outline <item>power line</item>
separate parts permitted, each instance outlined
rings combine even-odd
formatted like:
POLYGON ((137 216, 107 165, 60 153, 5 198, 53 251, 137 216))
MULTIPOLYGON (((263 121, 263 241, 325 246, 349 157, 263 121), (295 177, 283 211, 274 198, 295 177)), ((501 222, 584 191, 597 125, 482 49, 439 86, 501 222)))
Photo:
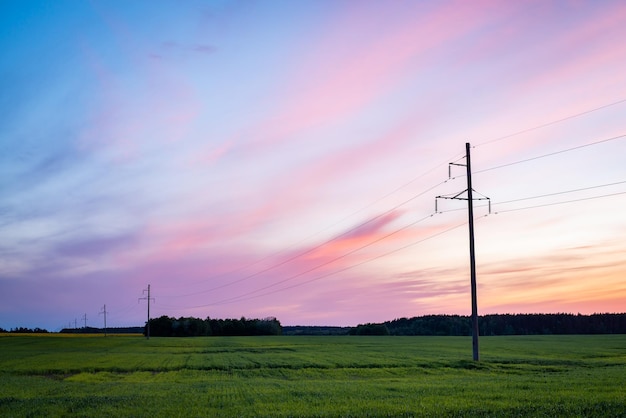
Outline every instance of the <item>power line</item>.
MULTIPOLYGON (((381 214, 366 221, 331 239, 311 248, 304 252, 295 255, 287 259, 239 279, 210 289, 172 297, 186 297, 205 293, 233 285, 248 280, 261 274, 286 264, 315 250, 362 227, 375 220, 390 213, 398 208, 444 183, 444 181, 381 214)), ((520 134, 545 127, 619 104, 626 102, 626 98, 622 100, 576 114, 550 122, 477 144, 475 147, 484 145, 509 138, 520 134)), ((311 236, 315 236, 324 231, 336 225, 346 219, 377 203, 404 188, 446 163, 443 163, 438 165, 418 176, 344 218, 340 221, 317 233, 311 236)), ((475 172, 480 173, 496 169, 570 151, 625 137, 625 134, 615 137, 543 155, 520 161, 510 163, 475 172)), ((224 274, 212 277, 212 279, 236 272, 248 268, 285 251, 286 250, 270 255, 245 266, 224 274)), ((254 293, 278 285, 295 277, 292 277, 273 284, 264 288, 258 289, 250 293, 254 293)), ((299 273, 296 277, 300 276, 327 264, 326 263, 312 269, 312 270, 299 273)), ((341 258, 359 250, 359 248, 339 257, 341 258)))
MULTIPOLYGON (((237 284, 284 265, 317 249, 342 236, 350 233, 387 214, 444 183, 444 181, 378 215, 346 231, 340 235, 324 242, 304 252, 295 255, 275 264, 231 282, 227 283, 204 290, 178 295, 168 296, 173 298, 186 297, 211 292, 219 289, 237 284)), ((390 196, 437 169, 446 163, 441 163, 430 169, 372 202, 324 229, 302 240, 298 241, 298 243, 305 241, 357 214, 390 196)), ((622 103, 626 102, 626 98, 606 105, 540 125, 475 145, 475 147, 487 144, 537 129, 561 122, 622 103)), ((570 148, 519 161, 513 162, 482 170, 476 171, 475 174, 493 170, 538 159, 567 152, 586 147, 626 137, 626 134, 575 147, 570 148)), ((283 250, 276 253, 271 254, 245 266, 236 269, 201 281, 202 282, 232 274, 249 268, 265 260, 275 257, 280 254, 287 251, 283 250)), ((465 158, 462 153, 454 156, 446 161, 456 158, 455 162, 465 158)))
MULTIPOLYGON (((302 286, 306 284, 326 278, 363 265, 401 251, 437 237, 462 226, 468 222, 465 222, 434 234, 422 239, 392 250, 385 253, 359 262, 325 274, 315 277, 311 279, 296 283, 289 286, 252 296, 249 294, 239 295, 239 296, 211 303, 205 305, 195 306, 192 308, 199 308, 208 306, 221 305, 234 302, 241 302, 258 298, 302 286)), ((424 219, 434 216, 430 215, 424 219)), ((283 280, 282 283, 288 280, 283 280)))
POLYGON ((563 204, 571 203, 590 200, 626 194, 626 191, 614 193, 602 195, 576 199, 565 201, 556 202, 537 205, 519 208, 508 209, 494 212, 495 214, 525 210, 543 207, 552 206, 563 204))
MULTIPOLYGON (((358 213, 367 208, 368 208, 381 201, 411 184, 442 166, 447 164, 443 162, 430 169, 406 183, 400 186, 371 203, 359 210, 348 216, 350 217, 358 213)), ((448 160, 459 157, 460 155, 462 156, 455 161, 465 158, 463 154, 456 154, 448 160)), ((422 192, 420 195, 424 194, 432 189, 422 192)), ((445 181, 435 186, 433 188, 446 182, 445 181)))
MULTIPOLYGON (((251 292, 207 304, 190 307, 191 309, 246 301, 288 290, 341 273, 401 251, 437 237, 467 224, 467 222, 464 222, 429 236, 425 238, 408 244, 379 255, 325 274, 287 286, 261 293, 260 292, 287 282, 336 261, 373 244, 433 216, 432 214, 412 223, 351 251, 305 271, 251 292)), ((501 213, 525 210, 542 207, 583 201, 626 194, 626 192, 621 192, 571 200, 531 206, 527 207, 504 210, 494 213, 501 213)), ((625 181, 611 183, 558 192, 495 203, 495 205, 545 197, 611 186, 626 183, 625 181)), ((485 217, 489 215, 484 215, 477 219, 485 217)), ((456 211, 455 210, 445 211, 447 212, 456 211)))
POLYGON ((187 297, 210 292, 242 282, 250 279, 286 264, 312 252, 361 228, 369 224, 374 221, 392 213, 392 212, 416 199, 421 196, 446 183, 449 180, 445 180, 419 193, 370 219, 355 226, 340 234, 317 245, 297 254, 263 269, 228 283, 210 288, 206 290, 194 292, 182 295, 172 296, 168 296, 173 298, 182 297, 187 297))
MULTIPOLYGON (((340 235, 324 242, 306 252, 294 256, 277 264, 234 281, 205 290, 189 293, 187 294, 168 296, 173 298, 186 297, 194 295, 206 293, 236 284, 278 267, 302 256, 326 244, 331 241, 356 230, 406 204, 418 197, 445 183, 444 181, 418 194, 387 211, 380 214, 346 231, 340 235)), ((386 194, 322 230, 315 233, 291 245, 290 247, 310 239, 350 218, 399 191, 442 166, 446 164, 451 159, 459 157, 464 158, 462 153, 456 154, 444 162, 440 163, 386 194)), ((264 257, 246 265, 230 271, 210 277, 210 278, 197 281, 194 283, 200 283, 230 275, 237 272, 244 270, 268 259, 273 258, 288 251, 285 249, 264 257)))
MULTIPOLYGON (((379 259, 401 251, 419 244, 426 241, 437 237, 467 224, 467 222, 459 224, 420 240, 395 249, 388 252, 363 261, 326 274, 321 276, 270 292, 257 295, 244 299, 239 299, 235 301, 239 302, 249 300, 297 287, 343 272, 379 259)), ((561 204, 571 203, 619 195, 626 194, 626 191, 609 194, 554 203, 514 209, 501 211, 495 213, 500 213, 516 211, 561 204)), ((486 214, 474 219, 479 220, 488 216, 490 216, 486 214)), ((222 303, 218 302, 210 305, 229 303, 227 302, 222 303)))
POLYGON ((116 310, 114 314, 109 311, 106 312, 109 314, 109 323, 111 322, 111 318, 116 319, 118 319, 118 323, 120 318, 124 318, 125 321, 128 317, 129 312, 133 311, 137 312, 139 308, 140 307, 136 304, 130 304, 124 309, 120 310, 116 310))
POLYGON ((499 202, 495 203, 494 205, 511 203, 521 201, 553 196, 577 192, 590 190, 599 188, 612 186, 626 183, 626 181, 618 181, 620 182, 609 183, 593 186, 563 191, 528 197, 499 202))
POLYGON ((385 253, 365 260, 319 276, 282 288, 245 298, 239 298, 235 300, 220 301, 202 306, 202 307, 207 306, 220 305, 235 302, 240 302, 250 300, 280 292, 294 288, 338 274, 366 264, 371 262, 388 256, 406 249, 412 247, 456 229, 467 224, 467 222, 462 223, 454 226, 417 241, 408 244, 385 253))
MULTIPOLYGON (((267 268, 226 284, 214 287, 208 290, 190 293, 182 296, 191 296, 205 293, 239 283, 278 267, 314 251, 360 228, 377 219, 390 213, 420 196, 445 183, 447 180, 433 186, 371 219, 356 226, 343 233, 294 256, 282 261, 267 268)), ((391 233, 384 237, 349 252, 334 259, 285 279, 247 293, 206 305, 195 306, 190 308, 195 308, 224 303, 239 300, 243 297, 257 293, 261 291, 266 290, 301 276, 336 261, 364 248, 413 225, 418 222, 414 222, 391 233)), ((558 192, 495 203, 494 205, 510 203, 517 201, 527 200, 587 190, 621 184, 625 183, 626 181, 612 183, 558 192)), ((479 171, 480 172, 491 170, 505 166, 515 164, 566 152, 598 144, 625 137, 625 135, 614 137, 579 146, 566 149, 520 161, 511 163, 501 166, 479 171)), ((576 199, 571 201, 542 205, 537 205, 530 207, 498 211, 502 213, 510 211, 521 210, 557 204, 573 202, 588 199, 576 199)), ((461 209, 452 209, 454 210, 443 211, 439 213, 456 211, 461 209)), ((430 215, 422 219, 427 219, 430 215)), ((484 205, 478 205, 479 208, 484 205)))
POLYGON ((537 156, 526 159, 513 162, 489 168, 481 170, 475 171, 474 174, 481 173, 493 170, 510 166, 527 162, 572 151, 591 146, 615 140, 620 139, 626 138, 626 134, 620 135, 593 142, 553 152, 537 156))
MULTIPOLYGON (((494 206, 517 202, 522 201, 554 196, 578 192, 591 190, 600 188, 613 186, 622 184, 626 184, 626 181, 618 181, 620 182, 607 183, 599 185, 592 186, 549 193, 545 194, 526 197, 505 201, 491 203, 493 207, 494 206)), ((457 208, 441 211, 436 212, 439 213, 445 213, 458 211, 465 210, 464 208, 457 208)), ((475 207, 486 207, 489 205, 478 205, 475 207)))
MULTIPOLYGON (((403 250, 453 230, 466 224, 467 222, 460 224, 423 239, 352 265, 347 266, 311 279, 296 283, 288 286, 262 293, 258 293, 295 279, 322 267, 330 264, 397 233, 433 216, 432 214, 396 230, 388 234, 340 256, 292 276, 253 291, 229 298, 202 305, 187 307, 192 309, 201 307, 212 306, 244 301, 258 298, 304 285, 343 272, 403 250)), ((593 186, 533 196, 496 203, 501 204, 552 196, 588 190, 622 184, 626 183, 626 181, 616 182, 593 186)), ((529 209, 581 201, 626 194, 626 192, 620 192, 618 193, 608 194, 586 198, 576 199, 566 201, 505 210, 500 211, 495 213, 502 213, 529 209)), ((335 238, 315 247, 316 249, 340 237, 335 238)))
POLYGON ((474 145, 474 148, 480 146, 489 144, 511 138, 512 137, 526 133, 543 128, 566 121, 572 119, 592 113, 601 110, 620 104, 625 103, 626 99, 621 99, 621 100, 575 114, 570 115, 560 119, 545 123, 500 137, 496 138, 474 145))
MULTIPOLYGON (((316 277, 284 287, 255 295, 256 292, 267 289, 295 278, 291 277, 261 289, 234 297, 202 305, 190 307, 190 309, 210 306, 221 305, 237 302, 242 302, 259 298, 298 287, 332 276, 355 268, 385 257, 412 247, 461 227, 467 224, 467 222, 463 222, 419 240, 362 261, 316 277)), ((626 191, 622 192, 552 203, 512 209, 500 211, 495 213, 501 213, 525 210, 542 207, 583 201, 626 194, 626 191)), ((373 242, 352 251, 338 258, 344 257, 374 243, 373 242)), ((593 188, 625 183, 623 182, 618 182, 610 184, 591 187, 593 188)), ((316 269, 314 268, 295 276, 300 276, 316 269)), ((487 214, 475 219, 477 221, 490 215, 487 214)), ((335 261, 335 259, 317 267, 317 268, 335 261)), ((522 200, 536 198, 541 196, 519 199, 522 200)), ((434 215, 430 215, 421 219, 421 221, 434 215)), ((375 240, 378 241, 384 239, 384 237, 375 240)), ((555 194, 566 193, 568 192, 555 193, 555 194)), ((590 189, 585 187, 583 190, 590 189)))
MULTIPOLYGON (((241 295, 221 300, 217 302, 205 305, 194 306, 189 308, 196 308, 233 301, 246 296, 254 294, 300 277, 327 265, 331 264, 352 254, 390 237, 419 223, 433 216, 435 214, 431 214, 393 231, 387 234, 350 251, 299 273, 265 286, 241 295)), ((315 247, 319 249, 322 245, 315 247)), ((312 251, 307 251, 308 253, 312 251)))

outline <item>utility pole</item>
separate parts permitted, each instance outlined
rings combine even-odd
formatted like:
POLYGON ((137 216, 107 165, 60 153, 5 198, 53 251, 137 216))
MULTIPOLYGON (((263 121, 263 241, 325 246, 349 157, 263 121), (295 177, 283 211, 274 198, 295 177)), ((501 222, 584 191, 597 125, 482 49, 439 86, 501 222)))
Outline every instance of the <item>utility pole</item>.
POLYGON ((84 328, 87 328, 87 317, 86 312, 83 316, 83 318, 82 318, 84 322, 84 328))
MULTIPOLYGON (((444 199, 467 200, 468 204, 469 239, 470 261, 470 275, 471 295, 472 317, 472 335, 473 357, 473 361, 479 361, 479 335, 478 314, 476 268, 475 256, 474 233, 473 200, 488 200, 489 202, 489 212, 491 212, 490 198, 484 196, 474 199, 471 177, 470 143, 466 143, 466 157, 465 155, 466 164, 449 163, 449 178, 450 176, 450 166, 466 166, 467 190, 451 196, 437 196, 436 199, 444 199), (467 192, 467 197, 460 196, 467 192)), ((437 211, 437 201, 435 210, 437 211)))
POLYGON ((147 300, 147 327, 146 338, 149 339, 150 337, 150 301, 155 299, 150 297, 150 285, 149 283, 147 289, 144 289, 143 292, 145 295, 147 291, 147 296, 141 297, 143 298, 138 298, 138 302, 142 300, 147 300))
POLYGON ((106 307, 106 303, 103 307, 101 312, 98 313, 104 315, 104 335, 106 338, 107 334, 106 316, 107 313, 106 308, 106 307))
POLYGON ((479 361, 479 333, 478 318, 476 273, 475 256, 474 233, 473 199, 472 192, 471 171, 470 148, 470 143, 466 143, 466 163, 467 181, 468 203, 469 240, 470 252, 470 267, 471 285, 472 323, 473 337, 472 341, 473 349, 473 361, 479 361))
POLYGON ((75 317, 74 324, 74 328, 77 329, 77 320, 75 317))

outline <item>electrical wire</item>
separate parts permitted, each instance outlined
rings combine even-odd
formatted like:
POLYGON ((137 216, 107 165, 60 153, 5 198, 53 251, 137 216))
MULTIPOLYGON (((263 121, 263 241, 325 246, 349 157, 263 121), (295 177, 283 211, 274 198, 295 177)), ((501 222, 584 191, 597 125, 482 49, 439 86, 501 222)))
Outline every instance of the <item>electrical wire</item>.
MULTIPOLYGON (((609 183, 581 188, 573 189, 557 192, 550 193, 539 195, 520 198, 506 201, 496 202, 492 202, 491 205, 493 207, 500 205, 522 201, 535 199, 554 196, 590 190, 618 185, 626 183, 626 181, 619 181, 617 182, 609 183)), ((440 214, 451 212, 466 210, 466 208, 457 208, 440 211, 436 212, 440 214)), ((473 206, 476 208, 480 208, 487 207, 489 205, 483 204, 473 206)))
MULTIPOLYGON (((267 292, 258 293, 287 282, 323 267, 348 256, 362 249, 372 245, 435 215, 431 214, 364 245, 307 270, 259 289, 236 296, 207 304, 185 307, 189 309, 220 305, 250 300, 291 289, 341 273, 409 248, 444 234, 467 224, 467 221, 431 235, 427 237, 379 255, 325 274, 278 289, 274 289, 267 292)), ((577 202, 609 197, 626 194, 626 191, 620 192, 545 204, 503 210, 493 213, 497 214, 577 202)), ((602 187, 606 187, 626 183, 626 181, 621 181, 606 184, 535 196, 512 200, 504 202, 499 202, 499 204, 509 203, 526 200, 588 190, 602 187)), ((484 215, 477 219, 485 217, 489 215, 484 215)), ((450 210, 445 212, 456 211, 450 210)))
POLYGON ((334 237, 282 261, 233 281, 201 291, 193 292, 181 295, 171 296, 167 296, 174 298, 193 296, 201 294, 207 293, 240 283, 277 268, 313 252, 324 246, 349 234, 367 225, 372 222, 385 216, 393 212, 399 208, 413 201, 419 197, 446 183, 449 179, 441 182, 419 193, 370 219, 355 226, 334 237))
POLYGON ((508 209, 495 212, 493 213, 495 214, 525 210, 558 205, 565 204, 596 199, 626 194, 626 190, 622 192, 617 192, 615 193, 596 196, 576 199, 565 201, 556 202, 537 205, 519 208, 508 209))
MULTIPOLYGON (((330 260, 324 262, 299 273, 265 286, 246 293, 210 304, 210 305, 217 304, 233 301, 237 299, 263 291, 292 280, 314 271, 322 267, 326 266, 346 257, 383 240, 388 238, 421 222, 433 216, 435 214, 431 214, 395 230, 385 235, 349 251, 330 260)), ((204 307, 209 305, 200 305, 189 308, 195 308, 204 307)), ((315 247, 320 248, 321 246, 315 247)))
MULTIPOLYGON (((186 294, 169 296, 173 298, 186 297, 198 294, 206 293, 236 284, 292 261, 338 238, 366 225, 371 222, 390 213, 400 207, 414 200, 420 196, 445 183, 451 179, 448 179, 422 192, 386 211, 362 223, 355 226, 338 236, 334 237, 303 253, 298 254, 277 264, 229 283, 201 291, 194 292, 186 294)), ((459 153, 433 167, 363 207, 344 217, 338 221, 321 230, 298 241, 290 246, 291 247, 306 241, 330 229, 401 190, 405 188, 444 165, 451 159, 458 158, 457 161, 463 158, 463 153, 459 153)), ((282 250, 261 258, 244 266, 235 269, 230 271, 197 281, 194 283, 201 283, 227 276, 240 271, 245 270, 266 260, 277 257, 279 255, 287 252, 287 250, 282 250)))
MULTIPOLYGON (((316 250, 360 228, 377 219, 390 213, 413 200, 441 185, 448 181, 447 180, 429 188, 383 213, 335 237, 281 262, 232 282, 203 291, 190 293, 182 296, 191 296, 206 293, 244 281, 276 268, 316 250)), ((261 291, 266 290, 304 275, 334 262, 381 240, 434 215, 430 215, 422 219, 397 230, 381 238, 317 266, 287 278, 239 296, 212 303, 211 305, 217 304, 228 303, 239 299, 243 297, 252 295, 261 291)), ((583 191, 626 183, 626 181, 616 182, 588 187, 528 197, 502 202, 492 203, 493 206, 527 200, 583 191)), ((614 137, 579 146, 566 149, 520 161, 507 164, 480 171, 481 172, 497 169, 502 167, 562 153, 626 137, 626 134, 614 137)), ((592 199, 602 197, 612 196, 617 194, 610 194, 596 197, 570 200, 569 201, 538 205, 522 208, 503 210, 493 213, 502 213, 522 210, 592 199)), ((438 212, 441 213, 452 212, 459 210, 464 210, 464 208, 461 208, 438 212)), ((190 308, 204 307, 209 305, 202 305, 190 308)), ((477 207, 487 206, 485 205, 479 205, 477 207)))
MULTIPOLYGON (((261 270, 234 281, 205 290, 172 297, 186 297, 206 293, 239 283, 281 266, 287 263, 312 252, 331 242, 344 236, 391 212, 448 181, 449 179, 418 194, 383 213, 364 222, 335 237, 294 256, 261 270)), ((301 276, 336 261, 364 248, 413 225, 418 222, 415 222, 374 241, 315 267, 269 285, 236 297, 223 300, 207 305, 203 305, 187 308, 194 308, 232 302, 246 296, 250 296, 261 291, 266 290, 301 276)), ((626 98, 622 100, 546 123, 474 145, 474 148, 510 138, 515 136, 562 122, 626 102, 626 98)), ((602 143, 626 137, 626 135, 618 136, 571 148, 554 152, 547 154, 486 169, 475 172, 476 174, 530 161, 551 156, 602 143)), ((395 189, 369 204, 344 218, 340 221, 313 235, 313 237, 324 231, 331 228, 346 219, 351 217, 386 198, 404 188, 438 168, 445 163, 442 163, 436 166, 395 189)), ((505 210, 497 213, 508 212, 558 204, 580 201, 626 193, 626 192, 614 194, 574 200, 568 201, 522 208, 505 210)), ((219 277, 239 271, 257 264, 273 256, 271 255, 254 262, 244 267, 239 268, 229 273, 226 273, 212 278, 219 277)), ((303 282, 284 288, 279 291, 295 287, 317 279, 312 280, 303 282)), ((403 247, 370 260, 380 258, 405 248, 403 247)), ((526 199, 544 197, 548 195, 525 198, 526 199)), ((263 295, 270 294, 272 292, 254 296, 259 297, 263 295)), ((336 274, 347 269, 337 271, 331 274, 336 274)), ((571 191, 554 193, 559 194, 572 192, 571 191)), ((422 220, 427 219, 433 215, 420 219, 422 220)), ((422 241, 408 245, 410 246, 414 245, 422 241)), ((286 251, 282 251, 273 255, 279 254, 286 251)), ((360 264, 349 267, 350 269, 360 264)), ((501 202, 500 204, 512 202, 501 202)), ((448 231, 442 231, 443 234, 448 231)), ((461 157, 457 161, 465 157, 461 157)), ((580 189, 585 190, 590 188, 580 189)))
POLYGON ((489 168, 476 171, 472 174, 477 174, 498 169, 531 161, 572 151, 604 143, 615 140, 622 139, 626 138, 626 134, 620 135, 577 146, 553 152, 521 160, 489 168))
POLYGON ((592 113, 601 110, 624 103, 626 103, 626 99, 622 99, 615 102, 591 109, 575 114, 570 115, 560 119, 545 123, 529 128, 525 129, 500 137, 496 138, 477 144, 473 146, 474 148, 508 139, 512 137, 516 136, 536 130, 540 129, 563 122, 572 119, 592 113))
MULTIPOLYGON (((417 241, 408 244, 385 253, 362 261, 322 275, 278 289, 255 295, 241 295, 236 298, 232 298, 199 306, 196 307, 205 307, 209 306, 222 305, 235 302, 241 302, 258 298, 305 285, 352 269, 401 251, 442 235, 467 224, 467 222, 464 222, 436 233, 417 241)), ((428 218, 435 214, 425 217, 428 218)))
POLYGON ((551 193, 540 195, 528 197, 493 203, 493 205, 497 205, 511 203, 521 201, 534 199, 553 196, 564 194, 590 190, 599 188, 612 186, 626 183, 626 181, 620 181, 618 182, 610 183, 582 188, 575 189, 564 191, 551 193))

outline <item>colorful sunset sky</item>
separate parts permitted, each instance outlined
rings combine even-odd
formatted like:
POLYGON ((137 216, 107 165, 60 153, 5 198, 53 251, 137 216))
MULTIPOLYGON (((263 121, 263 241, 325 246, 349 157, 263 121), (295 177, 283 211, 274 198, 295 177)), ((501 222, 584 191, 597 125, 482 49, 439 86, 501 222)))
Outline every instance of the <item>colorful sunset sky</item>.
POLYGON ((347 326, 431 314, 471 314, 467 201, 435 198, 466 195, 465 144, 470 142, 474 208, 479 313, 595 313, 626 312, 626 3, 622 1, 303 1, 2 0, 0 8, 0 327, 40 327, 53 331, 76 326, 102 327, 106 305, 108 327, 143 326, 147 317, 146 288, 151 288, 150 317, 278 318, 283 325, 347 326))

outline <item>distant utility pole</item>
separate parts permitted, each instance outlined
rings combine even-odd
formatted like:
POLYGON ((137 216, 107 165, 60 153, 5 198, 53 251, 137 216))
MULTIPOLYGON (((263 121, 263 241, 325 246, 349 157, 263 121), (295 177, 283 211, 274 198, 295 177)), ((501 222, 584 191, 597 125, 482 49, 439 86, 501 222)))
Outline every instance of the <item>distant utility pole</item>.
POLYGON ((82 318, 84 322, 84 328, 87 328, 87 317, 86 312, 83 316, 83 318, 82 318))
POLYGON ((106 303, 103 307, 101 312, 98 313, 104 315, 104 333, 105 337, 107 336, 107 332, 106 317, 107 312, 106 309, 106 303))
POLYGON ((75 317, 74 324, 74 328, 77 329, 77 320, 75 317))
POLYGON ((146 336, 148 340, 150 337, 150 301, 155 299, 150 297, 150 285, 149 283, 147 289, 144 289, 143 292, 145 295, 147 291, 147 296, 141 297, 143 298, 138 298, 138 302, 142 300, 147 300, 147 329, 146 336))
POLYGON ((472 313, 472 329, 473 361, 479 361, 479 339, 478 310, 476 284, 476 268, 475 257, 474 234, 473 200, 489 200, 489 212, 491 212, 490 199, 484 196, 476 199, 473 198, 473 192, 471 176, 470 143, 466 143, 466 157, 465 155, 466 164, 449 163, 449 177, 450 175, 450 166, 466 166, 467 189, 457 194, 450 196, 437 196, 436 199, 444 199, 467 200, 468 204, 469 238, 470 262, 471 297, 472 313), (467 197, 462 197, 462 195, 467 192, 467 197))

